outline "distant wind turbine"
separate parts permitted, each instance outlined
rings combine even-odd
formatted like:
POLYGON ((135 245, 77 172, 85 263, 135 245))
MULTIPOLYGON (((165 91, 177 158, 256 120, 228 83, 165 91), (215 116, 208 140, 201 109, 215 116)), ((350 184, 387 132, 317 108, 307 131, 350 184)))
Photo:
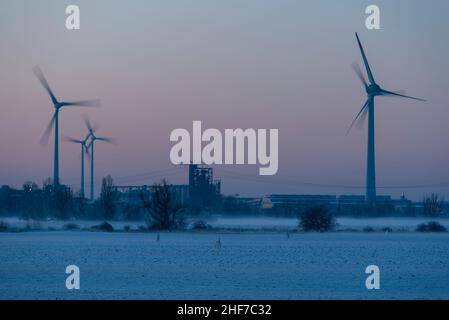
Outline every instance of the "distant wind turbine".
POLYGON ((376 197, 375 159, 374 108, 374 96, 392 96, 406 98, 421 101, 426 101, 423 99, 417 98, 401 94, 397 92, 388 91, 383 89, 376 83, 363 48, 357 33, 356 34, 356 38, 366 70, 368 81, 365 78, 358 64, 354 64, 353 67, 364 86, 368 97, 366 101, 351 124, 346 134, 348 134, 355 123, 359 120, 358 123, 362 124, 368 112, 368 138, 367 159, 366 182, 366 200, 368 204, 372 206, 375 205, 376 197))
POLYGON ((54 126, 55 133, 54 134, 54 164, 53 181, 55 189, 59 186, 60 182, 59 175, 59 128, 58 117, 60 109, 64 107, 85 106, 99 106, 99 100, 88 100, 68 102, 62 101, 58 101, 45 78, 43 73, 37 65, 33 70, 34 73, 44 87, 48 93, 50 97, 55 110, 50 122, 41 138, 41 143, 44 144, 48 143, 49 136, 54 126))
POLYGON ((87 145, 88 150, 90 147, 90 152, 89 152, 91 168, 90 177, 91 181, 90 182, 90 200, 93 201, 94 197, 94 145, 95 141, 102 141, 107 142, 112 144, 116 144, 116 140, 112 138, 108 137, 97 137, 95 134, 96 129, 97 131, 97 127, 93 127, 87 116, 84 119, 87 127, 89 131, 90 142, 88 146, 87 145))
POLYGON ((85 139, 81 140, 75 139, 68 137, 66 138, 66 142, 67 141, 81 145, 81 174, 80 191, 80 195, 83 200, 85 196, 85 192, 84 171, 84 155, 85 151, 88 155, 89 153, 87 146, 87 143, 89 139, 90 135, 91 134, 88 134, 85 139))

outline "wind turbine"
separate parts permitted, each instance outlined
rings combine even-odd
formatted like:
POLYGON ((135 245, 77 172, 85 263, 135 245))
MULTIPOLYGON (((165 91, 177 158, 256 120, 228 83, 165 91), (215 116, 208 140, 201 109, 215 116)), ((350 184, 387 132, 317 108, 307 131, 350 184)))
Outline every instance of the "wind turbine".
POLYGON ((90 144, 86 147, 91 149, 90 150, 90 162, 91 166, 90 179, 91 179, 90 184, 90 200, 93 201, 94 197, 94 145, 95 141, 102 141, 107 142, 112 144, 116 144, 116 140, 112 138, 108 137, 97 137, 95 134, 96 129, 97 131, 97 127, 92 127, 91 123, 87 117, 84 118, 87 127, 89 131, 90 144))
POLYGON ((66 140, 67 141, 74 143, 76 143, 81 145, 81 174, 80 191, 80 195, 83 200, 85 196, 85 192, 84 173, 84 152, 89 153, 87 146, 87 141, 89 140, 90 134, 88 134, 85 138, 84 140, 72 139, 74 138, 67 137, 66 140))
POLYGON ((374 206, 376 201, 376 189, 375 166, 375 150, 374 105, 374 98, 377 96, 390 96, 406 98, 421 101, 426 101, 423 99, 417 98, 390 91, 384 90, 377 84, 375 80, 363 48, 357 33, 355 33, 368 78, 368 82, 365 78, 360 68, 357 64, 352 65, 354 69, 365 88, 367 95, 367 99, 351 124, 346 134, 348 134, 355 122, 359 119, 359 123, 362 124, 368 113, 368 133, 367 156, 366 183, 366 201, 370 206, 374 206))
POLYGON ((86 100, 69 102, 63 101, 58 101, 50 87, 43 73, 40 68, 37 66, 32 69, 34 73, 46 90, 50 97, 55 110, 50 122, 41 138, 41 143, 43 144, 47 143, 50 134, 53 126, 55 131, 54 136, 54 164, 53 181, 55 190, 58 187, 60 182, 59 177, 59 127, 58 116, 60 111, 63 107, 86 106, 95 106, 99 105, 99 100, 86 100))

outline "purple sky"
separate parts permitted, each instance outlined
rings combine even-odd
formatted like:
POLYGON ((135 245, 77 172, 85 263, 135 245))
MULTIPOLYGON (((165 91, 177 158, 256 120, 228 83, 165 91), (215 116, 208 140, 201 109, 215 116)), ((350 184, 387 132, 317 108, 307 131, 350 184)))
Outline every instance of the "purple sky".
MULTIPOLYGON (((336 1, 131 1, 75 1, 81 7, 81 31, 65 30, 65 8, 71 1, 35 1, 1 0, 0 8, 0 184, 19 186, 26 180, 41 182, 52 173, 52 138, 47 147, 41 147, 39 140, 53 112, 50 100, 32 72, 33 66, 40 65, 57 97, 65 100, 101 98, 103 107, 92 110, 81 109, 63 110, 60 115, 61 136, 81 137, 86 133, 81 116, 88 111, 90 118, 101 125, 98 134, 116 137, 120 141, 117 146, 98 143, 96 149, 97 186, 102 176, 112 174, 118 184, 149 184, 162 178, 148 173, 173 168, 169 160, 170 130, 183 127, 191 130, 192 120, 201 120, 205 128, 279 128, 279 172, 273 177, 258 177, 258 167, 221 166, 216 168, 216 177, 222 179, 223 191, 228 194, 259 195, 274 193, 361 194, 363 189, 328 188, 303 184, 299 182, 333 185, 364 186, 367 130, 353 130, 349 136, 345 136, 346 129, 366 99, 364 89, 351 68, 351 62, 361 60, 353 32, 358 31, 377 81, 388 90, 405 90, 409 94, 429 99, 426 103, 390 98, 376 99, 377 186, 390 186, 440 184, 448 181, 449 87, 448 1, 433 1, 431 6, 422 1, 345 1, 344 5, 336 1), (364 8, 369 4, 378 4, 381 9, 381 31, 368 31, 364 26, 364 8)), ((79 189, 79 146, 61 142, 60 149, 61 181, 79 189)), ((378 190, 378 194, 406 195, 419 200, 424 193, 435 191, 449 197, 448 187, 378 190)), ((167 170, 169 182, 186 183, 186 168, 167 170)))

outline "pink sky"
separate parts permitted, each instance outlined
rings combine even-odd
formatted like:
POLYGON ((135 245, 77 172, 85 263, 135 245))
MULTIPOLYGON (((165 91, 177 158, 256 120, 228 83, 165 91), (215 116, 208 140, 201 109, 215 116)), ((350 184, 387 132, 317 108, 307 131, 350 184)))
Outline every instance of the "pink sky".
MULTIPOLYGON (((364 90, 351 68, 351 63, 360 59, 353 32, 358 30, 377 81, 389 90, 405 89, 408 94, 429 99, 426 103, 381 97, 376 101, 377 179, 378 186, 438 184, 449 181, 448 157, 449 107, 447 92, 449 75, 447 34, 449 23, 444 14, 449 9, 446 1, 432 1, 432 8, 417 2, 381 2, 383 12, 382 31, 364 30, 364 6, 358 1, 348 1, 341 7, 333 1, 227 2, 188 1, 176 5, 161 1, 134 1, 130 4, 108 1, 78 1, 81 9, 81 31, 67 31, 64 27, 64 2, 1 1, 0 6, 0 184, 19 186, 26 180, 41 182, 52 173, 52 139, 46 148, 38 143, 53 111, 48 97, 32 72, 33 65, 40 65, 58 98, 66 100, 100 98, 103 107, 88 112, 91 120, 102 125, 97 134, 118 137, 118 146, 97 143, 96 156, 97 185, 103 175, 112 174, 118 184, 149 184, 160 178, 142 174, 173 167, 169 160, 171 130, 182 127, 191 130, 192 120, 201 120, 206 128, 279 128, 279 171, 275 177, 258 177, 258 166, 244 167, 229 166, 217 168, 217 178, 223 178, 223 192, 256 195, 275 193, 363 193, 363 189, 321 188, 298 184, 284 183, 286 179, 324 184, 364 185, 366 142, 366 130, 354 130, 346 138, 345 131, 365 100, 364 90), (255 177, 239 180, 219 168, 255 177), (408 3, 409 10, 403 10, 403 3, 408 3)), ((79 146, 61 142, 60 165, 61 181, 79 189, 79 146)), ((86 109, 65 109, 60 114, 61 136, 82 137, 85 133, 82 116, 86 109)), ((397 195, 403 192, 419 200, 424 192, 438 191, 449 197, 448 188, 416 188, 377 191, 397 195)), ((176 183, 186 183, 186 170, 179 167, 178 172, 166 178, 176 183)))

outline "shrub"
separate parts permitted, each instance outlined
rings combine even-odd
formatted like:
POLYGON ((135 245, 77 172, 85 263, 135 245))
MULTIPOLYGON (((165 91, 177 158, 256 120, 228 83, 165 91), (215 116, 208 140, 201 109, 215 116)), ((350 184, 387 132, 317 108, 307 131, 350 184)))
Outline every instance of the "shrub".
POLYGON ((4 221, 0 221, 0 232, 5 232, 9 230, 9 225, 8 223, 4 221))
POLYGON ((428 230, 427 225, 426 223, 422 223, 418 225, 416 229, 416 231, 421 232, 427 232, 428 230))
POLYGON ((364 228, 363 227, 363 232, 374 232, 375 231, 373 227, 368 226, 364 228))
POLYGON ((314 231, 323 232, 332 230, 336 227, 336 222, 334 217, 325 206, 314 206, 306 209, 300 214, 299 221, 299 226, 302 230, 307 231, 314 231))
POLYGON ((201 220, 196 220, 198 221, 194 221, 191 225, 191 229, 194 230, 205 230, 209 228, 210 228, 210 224, 209 226, 205 221, 201 220))
POLYGON ((42 228, 42 226, 40 222, 35 220, 29 220, 31 219, 27 220, 25 227, 25 230, 29 231, 36 230, 41 230, 42 228))
POLYGON ((143 225, 139 225, 138 228, 139 231, 142 232, 146 232, 150 229, 149 228, 143 225))
POLYGON ((107 232, 113 232, 114 230, 113 226, 110 224, 106 222, 101 223, 103 224, 97 225, 92 227, 92 229, 107 232))
POLYGON ((68 223, 64 225, 64 229, 67 230, 76 230, 80 229, 79 225, 78 225, 75 223, 68 223))
POLYGON ((416 231, 421 232, 445 232, 447 231, 446 227, 445 227, 439 223, 434 221, 433 221, 426 223, 422 223, 418 225, 416 231))

